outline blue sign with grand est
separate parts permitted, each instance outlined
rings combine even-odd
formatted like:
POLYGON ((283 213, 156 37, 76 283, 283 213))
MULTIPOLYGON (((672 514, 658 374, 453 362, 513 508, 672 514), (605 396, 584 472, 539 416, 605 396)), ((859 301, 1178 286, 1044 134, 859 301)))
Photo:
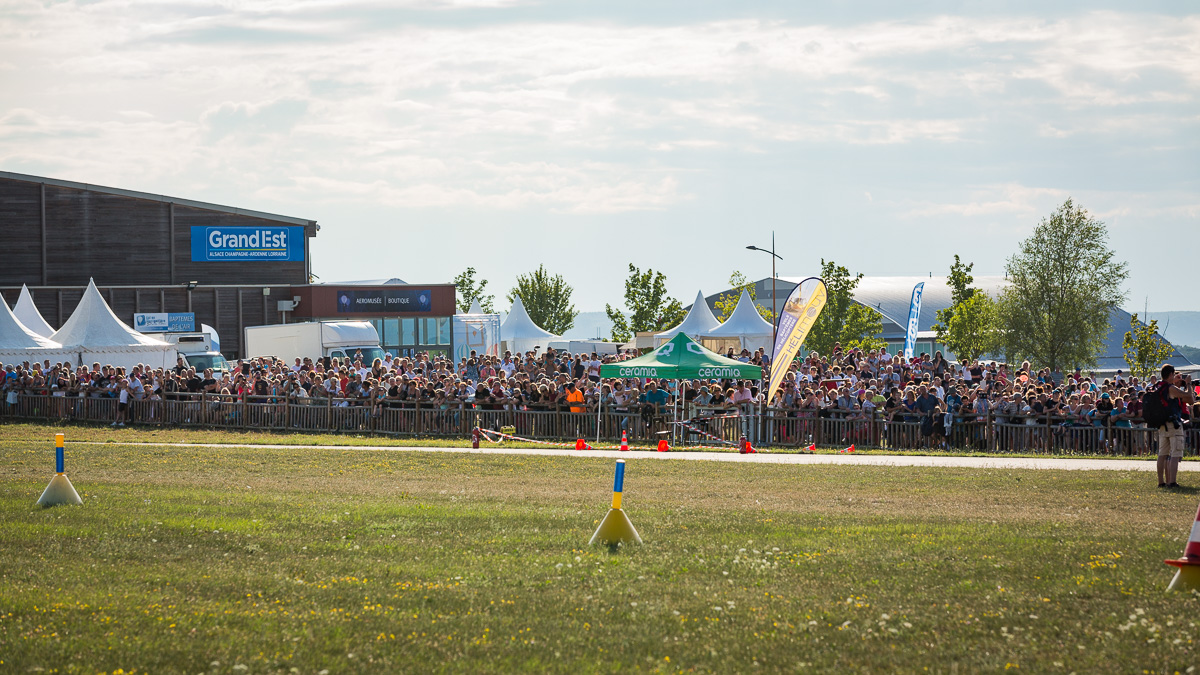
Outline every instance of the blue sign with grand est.
POLYGON ((191 226, 191 236, 192 262, 254 261, 304 261, 304 228, 300 226, 258 227, 219 227, 191 226))

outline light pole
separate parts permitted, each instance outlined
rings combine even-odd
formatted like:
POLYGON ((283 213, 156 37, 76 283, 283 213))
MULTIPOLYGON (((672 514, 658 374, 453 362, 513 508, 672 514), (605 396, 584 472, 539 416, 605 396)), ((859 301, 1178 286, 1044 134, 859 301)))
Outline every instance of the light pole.
POLYGON ((771 357, 773 366, 774 355, 774 350, 777 338, 777 331, 778 319, 776 307, 776 259, 782 260, 782 257, 775 253, 775 241, 774 232, 772 232, 772 246, 770 250, 761 248, 751 245, 745 248, 766 253, 772 255, 772 320, 773 328, 772 351, 771 357))

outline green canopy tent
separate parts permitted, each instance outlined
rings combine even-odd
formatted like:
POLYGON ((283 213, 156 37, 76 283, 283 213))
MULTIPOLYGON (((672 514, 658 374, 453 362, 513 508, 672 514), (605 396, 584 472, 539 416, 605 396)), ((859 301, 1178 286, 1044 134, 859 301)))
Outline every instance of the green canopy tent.
MULTIPOLYGON (((763 376, 761 367, 726 358, 707 349, 683 333, 679 333, 669 341, 643 356, 617 363, 601 365, 601 378, 648 378, 678 380, 703 379, 742 379, 761 380, 763 376)), ((600 434, 600 417, 603 398, 602 394, 598 405, 597 442, 600 434)))

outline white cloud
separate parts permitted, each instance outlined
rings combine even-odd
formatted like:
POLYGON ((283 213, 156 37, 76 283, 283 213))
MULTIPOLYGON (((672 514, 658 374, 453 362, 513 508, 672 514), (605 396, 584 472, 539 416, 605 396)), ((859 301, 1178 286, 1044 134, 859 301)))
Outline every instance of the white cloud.
MULTIPOLYGON (((538 11, 508 0, 407 0, 402 2, 314 0, 50 3, 10 0, 0 20, 0 168, 165 193, 305 216, 318 212, 340 217, 356 204, 376 208, 363 227, 389 228, 408 208, 438 213, 440 223, 475 223, 481 211, 515 214, 531 222, 560 224, 569 242, 579 222, 645 235, 674 227, 703 235, 727 232, 729 221, 774 227, 802 209, 806 222, 877 219, 879 224, 853 223, 868 236, 887 236, 886 226, 922 220, 943 224, 1032 224, 1069 193, 1127 225, 1196 222, 1200 17, 1092 11, 1058 18, 1011 16, 922 16, 832 25, 794 20, 642 21, 634 12, 602 20, 538 20, 538 11)), ((813 235, 796 246, 841 245, 834 228, 813 235)), ((892 260, 866 251, 862 265, 892 260)))

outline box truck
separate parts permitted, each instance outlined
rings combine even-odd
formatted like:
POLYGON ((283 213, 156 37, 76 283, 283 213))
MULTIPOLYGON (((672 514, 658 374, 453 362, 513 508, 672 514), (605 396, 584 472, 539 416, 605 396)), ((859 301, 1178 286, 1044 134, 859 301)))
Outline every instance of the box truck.
POLYGON ((183 359, 186 366, 194 367, 198 373, 202 373, 206 369, 211 368, 216 372, 231 372, 231 367, 221 353, 215 349, 210 335, 202 332, 185 332, 181 333, 171 333, 153 334, 157 337, 175 345, 179 357, 183 359))
POLYGON ((372 323, 361 321, 325 321, 245 327, 244 332, 244 346, 246 355, 250 357, 271 356, 281 359, 290 364, 297 358, 310 358, 315 361, 323 357, 336 357, 344 364, 348 359, 353 361, 360 352, 363 365, 369 367, 376 358, 382 359, 384 355, 377 330, 372 323))

